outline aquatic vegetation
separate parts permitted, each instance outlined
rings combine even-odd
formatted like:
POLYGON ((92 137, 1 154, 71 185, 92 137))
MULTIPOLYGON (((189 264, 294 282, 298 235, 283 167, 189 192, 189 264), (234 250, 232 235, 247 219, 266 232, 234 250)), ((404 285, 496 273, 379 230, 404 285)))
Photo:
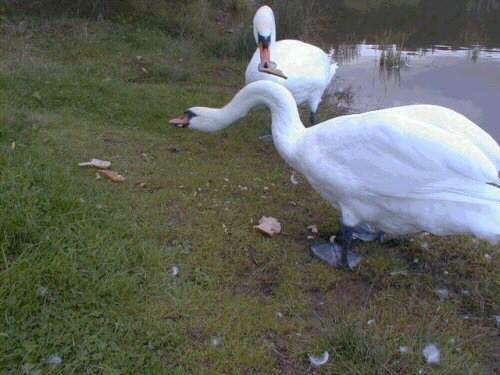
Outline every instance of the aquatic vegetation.
POLYGON ((379 61, 380 66, 388 70, 390 69, 394 69, 398 70, 408 62, 408 57, 402 54, 401 47, 392 46, 392 47, 382 49, 379 61))

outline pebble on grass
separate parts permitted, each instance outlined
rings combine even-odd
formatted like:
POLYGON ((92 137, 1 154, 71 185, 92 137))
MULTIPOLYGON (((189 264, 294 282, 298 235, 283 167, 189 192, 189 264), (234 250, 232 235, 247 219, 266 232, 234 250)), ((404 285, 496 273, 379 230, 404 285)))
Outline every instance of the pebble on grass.
POLYGON ((425 359, 428 364, 436 364, 440 362, 440 352, 438 348, 435 344, 428 344, 423 350, 423 355, 425 359))
POLYGON ((211 344, 213 347, 217 347, 221 346, 222 342, 222 340, 221 338, 217 336, 212 336, 210 340, 211 344))
POLYGON ((62 364, 62 359, 60 356, 56 355, 50 355, 47 359, 47 364, 54 366, 56 366, 62 364))
POLYGON ((46 287, 39 287, 37 290, 37 295, 41 297, 43 297, 47 295, 48 293, 48 288, 46 287))
POLYGON ((330 356, 328 352, 325 351, 322 355, 317 357, 310 355, 309 356, 310 363, 315 367, 320 367, 327 363, 329 359, 330 356))
POLYGON ((175 265, 171 267, 169 272, 172 277, 174 277, 178 276, 180 272, 180 268, 177 266, 175 265))
POLYGON ((470 290, 466 289, 463 289, 461 292, 463 296, 467 297, 471 296, 471 294, 470 290))
POLYGON ((410 352, 410 348, 407 346, 401 346, 399 347, 399 351, 401 354, 405 354, 410 352))
POLYGON ((438 296, 440 300, 445 300, 449 298, 449 290, 445 288, 436 288, 435 290, 434 288, 434 293, 438 296))
POLYGON ((33 370, 34 368, 35 370, 36 365, 31 363, 25 363, 27 364, 23 364, 21 368, 23 374, 30 374, 34 373, 33 370))

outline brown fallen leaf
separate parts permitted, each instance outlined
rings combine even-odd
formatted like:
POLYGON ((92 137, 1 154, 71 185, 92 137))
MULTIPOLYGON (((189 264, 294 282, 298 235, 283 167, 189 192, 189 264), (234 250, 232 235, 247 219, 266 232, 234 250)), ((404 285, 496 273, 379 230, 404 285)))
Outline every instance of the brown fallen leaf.
POLYGON ((254 226, 254 229, 255 228, 261 232, 269 236, 273 236, 275 234, 279 234, 281 231, 281 225, 277 219, 276 218, 263 216, 259 221, 259 225, 254 226))
POLYGON ((122 182, 126 180, 127 179, 123 176, 114 171, 101 169, 101 170, 98 171, 99 174, 105 177, 114 182, 122 182))
POLYGON ((101 169, 106 169, 110 168, 111 164, 111 162, 103 160, 97 159, 92 159, 88 162, 84 162, 77 164, 81 167, 89 166, 101 169))

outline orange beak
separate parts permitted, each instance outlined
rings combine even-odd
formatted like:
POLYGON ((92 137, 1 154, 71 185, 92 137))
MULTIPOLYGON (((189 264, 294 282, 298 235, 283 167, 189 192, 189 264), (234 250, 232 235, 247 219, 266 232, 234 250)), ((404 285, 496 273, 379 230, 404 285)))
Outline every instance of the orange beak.
POLYGON ((268 46, 264 46, 263 43, 259 43, 260 56, 261 62, 261 66, 265 68, 268 68, 271 61, 269 48, 268 46))
POLYGON ((183 114, 185 115, 169 120, 169 123, 177 127, 182 128, 187 127, 189 124, 190 117, 186 114, 183 114))

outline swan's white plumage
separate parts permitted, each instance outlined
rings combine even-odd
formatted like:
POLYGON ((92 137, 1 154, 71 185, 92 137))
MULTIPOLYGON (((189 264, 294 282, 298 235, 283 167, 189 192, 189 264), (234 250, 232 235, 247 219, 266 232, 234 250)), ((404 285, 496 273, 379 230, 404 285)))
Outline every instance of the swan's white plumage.
POLYGON ((500 168, 500 147, 496 141, 485 131, 463 115, 451 109, 439 106, 431 105, 410 105, 408 106, 397 107, 389 109, 394 113, 398 113, 409 118, 431 124, 441 129, 455 134, 464 136, 483 152, 495 165, 498 171, 500 168))
POLYGON ((397 235, 426 231, 439 235, 469 233, 493 243, 500 241, 500 188, 491 184, 500 184, 497 165, 481 148, 463 135, 472 129, 454 133, 440 122, 447 116, 458 117, 440 106, 405 106, 340 117, 306 128, 302 125, 293 96, 281 86, 269 81, 259 81, 246 86, 222 109, 192 108, 196 114, 190 127, 204 131, 214 131, 229 125, 245 115, 251 108, 259 104, 266 104, 271 109, 273 141, 282 157, 295 169, 304 175, 313 187, 331 204, 341 209, 344 224, 350 226, 367 223, 382 231, 397 235))
POLYGON ((267 6, 262 6, 257 12, 254 18, 254 32, 256 40, 259 29, 264 36, 271 30, 270 56, 272 61, 276 62, 278 68, 289 78, 285 79, 265 73, 259 72, 258 67, 260 60, 259 50, 257 49, 246 69, 245 80, 246 84, 260 80, 269 80, 281 84, 291 92, 298 105, 307 104, 311 112, 316 112, 324 92, 333 78, 338 65, 332 61, 332 57, 316 46, 296 40, 281 40, 276 42, 276 29, 272 10, 267 6))
MULTIPOLYGON (((487 184, 499 182, 497 168, 476 146, 461 135, 453 135, 433 125, 384 110, 343 117, 325 122, 307 131, 297 146, 298 155, 296 168, 305 174, 312 186, 326 199, 341 208, 344 225, 354 226, 362 222, 372 224, 379 230, 394 234, 403 234, 425 231, 440 235, 464 233, 473 233, 479 237, 494 242, 500 241, 500 189, 487 184)), ((401 109, 394 108, 396 113, 401 109)))

